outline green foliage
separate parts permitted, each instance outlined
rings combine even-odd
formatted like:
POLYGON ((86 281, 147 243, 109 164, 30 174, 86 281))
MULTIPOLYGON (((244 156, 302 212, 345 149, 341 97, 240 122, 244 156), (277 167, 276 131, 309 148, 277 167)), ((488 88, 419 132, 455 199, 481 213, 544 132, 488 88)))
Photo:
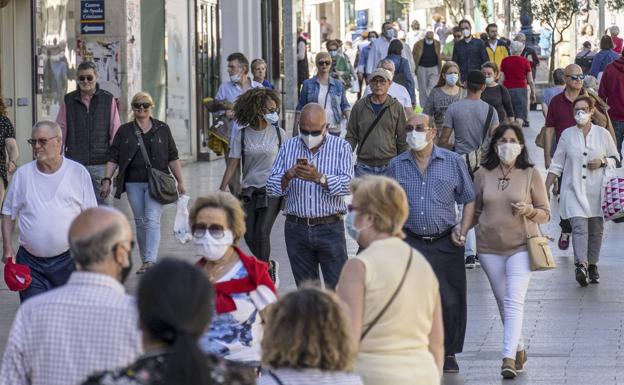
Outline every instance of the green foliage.
POLYGON ((486 22, 489 20, 491 15, 490 14, 488 7, 487 1, 485 0, 481 0, 479 4, 479 9, 481 13, 481 14, 486 22))

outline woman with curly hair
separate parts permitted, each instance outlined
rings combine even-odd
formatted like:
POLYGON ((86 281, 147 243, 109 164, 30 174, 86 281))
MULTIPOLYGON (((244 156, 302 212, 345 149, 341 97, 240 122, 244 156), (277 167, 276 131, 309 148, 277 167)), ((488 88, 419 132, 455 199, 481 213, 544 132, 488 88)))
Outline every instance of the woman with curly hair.
POLYGON ((359 376, 349 373, 354 368, 355 352, 352 346, 348 319, 336 295, 332 292, 315 287, 305 286, 299 290, 288 294, 270 308, 267 317, 262 344, 262 363, 271 369, 258 380, 259 385, 327 385, 331 384, 352 385, 363 385, 359 376))
POLYGON ((285 137, 285 131, 277 126, 279 119, 279 108, 280 100, 278 95, 275 91, 264 88, 255 88, 246 92, 238 98, 234 108, 235 119, 241 128, 230 145, 229 161, 219 190, 225 191, 226 187, 242 162, 242 191, 240 197, 246 213, 246 223, 247 231, 244 239, 255 257, 270 264, 271 278, 277 283, 277 262, 269 259, 271 253, 270 236, 272 228, 281 207, 282 197, 269 197, 266 192, 266 183, 271 171, 272 165, 285 137))
POLYGON ((3 198, 8 184, 8 178, 7 174, 13 174, 17 167, 16 162, 19 154, 18 151, 18 147, 15 138, 15 130, 8 116, 7 107, 1 95, 0 97, 0 176, 3 182, 0 186, 0 202, 3 198), (8 163, 6 156, 8 152, 8 163))

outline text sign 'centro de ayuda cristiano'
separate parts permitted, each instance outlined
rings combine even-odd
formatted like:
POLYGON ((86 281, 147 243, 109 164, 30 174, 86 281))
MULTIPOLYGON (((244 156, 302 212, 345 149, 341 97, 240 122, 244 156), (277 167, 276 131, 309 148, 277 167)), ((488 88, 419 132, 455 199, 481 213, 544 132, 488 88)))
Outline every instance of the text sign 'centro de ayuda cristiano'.
POLYGON ((105 0, 81 0, 81 34, 105 34, 105 0))

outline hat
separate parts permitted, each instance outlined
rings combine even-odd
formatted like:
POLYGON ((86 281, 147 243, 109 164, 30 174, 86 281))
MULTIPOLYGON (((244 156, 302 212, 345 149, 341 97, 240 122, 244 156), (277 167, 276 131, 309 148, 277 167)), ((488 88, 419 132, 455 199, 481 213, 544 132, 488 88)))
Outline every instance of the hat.
POLYGON ((477 70, 472 70, 468 73, 467 78, 467 83, 471 84, 480 85, 484 85, 485 83, 485 77, 481 71, 477 70))
POLYGON ((32 279, 29 266, 22 264, 17 264, 13 262, 13 258, 8 258, 5 264, 4 271, 4 278, 8 288, 13 291, 21 291, 25 290, 31 285, 32 279))
POLYGON ((369 81, 376 77, 381 77, 389 81, 392 81, 393 77, 393 75, 390 71, 383 68, 377 68, 373 70, 373 72, 368 76, 369 81))

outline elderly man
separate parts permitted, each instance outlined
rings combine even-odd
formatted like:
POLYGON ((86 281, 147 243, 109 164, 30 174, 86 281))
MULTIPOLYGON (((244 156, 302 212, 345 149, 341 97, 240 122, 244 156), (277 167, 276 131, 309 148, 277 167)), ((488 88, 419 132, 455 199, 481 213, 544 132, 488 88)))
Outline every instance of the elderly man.
POLYGON ((403 107, 394 97, 388 95, 389 88, 392 83, 392 74, 387 70, 378 68, 371 73, 369 78, 372 94, 357 101, 352 109, 348 124, 347 133, 345 138, 357 155, 357 163, 355 169, 355 176, 370 174, 384 175, 390 160, 407 149, 407 145, 405 141, 405 128, 406 119, 403 107))
POLYGON ((20 298, 22 302, 31 297, 66 283, 70 275, 75 269, 74 261, 70 256, 67 235, 71 222, 83 211, 97 205, 90 176, 85 167, 76 162, 62 156, 62 130, 56 122, 43 120, 34 125, 31 138, 27 141, 32 145, 35 160, 18 168, 9 187, 2 210, 3 262, 15 257, 17 263, 26 264, 31 268, 32 282, 26 290, 20 292, 20 298), (12 242, 15 223, 19 218, 20 244, 17 254, 14 253, 12 242))
MULTIPOLYGON (((411 98, 409 93, 404 86, 393 81, 392 80, 388 90, 387 94, 395 98, 400 102, 404 109, 406 116, 407 117, 411 116, 412 112, 411 98)), ((391 74, 394 74, 395 68, 394 62, 389 59, 383 59, 379 64, 378 68, 382 68, 386 70, 390 71, 391 74)), ((370 84, 366 86, 364 96, 367 96, 371 94, 371 88, 370 84)))
POLYGON ((98 76, 96 65, 92 62, 81 62, 77 69, 78 89, 65 95, 56 120, 61 127, 65 154, 68 158, 80 163, 86 167, 91 176, 94 191, 99 204, 111 204, 111 197, 101 199, 99 192, 102 180, 105 176, 105 168, 108 157, 108 149, 120 125, 120 117, 118 112, 117 101, 111 93, 100 88, 97 82, 98 76))
POLYGON ((407 195, 409 206, 409 216, 404 228, 407 242, 425 256, 431 265, 438 279, 442 303, 446 356, 444 366, 444 372, 458 372, 459 368, 454 354, 462 352, 467 320, 466 281, 463 258, 466 235, 473 217, 475 195, 472 182, 465 163, 461 156, 436 146, 433 142, 436 137, 436 128, 430 127, 427 115, 418 115, 409 119, 407 126, 407 139, 410 149, 393 159, 389 165, 387 175, 396 179, 403 187, 407 195), (456 224, 455 204, 463 205, 463 218, 460 224, 456 224))
MULTIPOLYGON (((371 43, 366 65, 366 73, 371 74, 378 65, 379 62, 388 56, 388 49, 391 41, 397 38, 397 32, 394 28, 392 22, 385 22, 382 26, 382 33, 380 37, 371 43)), ((405 43, 403 43, 403 50, 401 56, 408 60, 411 72, 415 73, 415 66, 411 52, 411 48, 405 43)))
POLYGON ((346 243, 342 216, 348 212, 344 197, 349 194, 349 184, 352 178, 353 166, 351 149, 346 141, 339 137, 327 134, 325 112, 322 106, 316 103, 310 103, 304 107, 301 114, 299 135, 285 142, 278 154, 266 186, 269 195, 287 197, 285 210, 286 220, 284 231, 287 251, 295 280, 297 285, 306 280, 319 280, 319 264, 322 271, 326 287, 333 289, 337 283, 342 267, 347 259, 346 243))
POLYGON ((434 39, 434 32, 431 30, 426 31, 424 39, 418 41, 413 45, 412 52, 415 65, 417 66, 416 75, 418 81, 419 101, 421 107, 425 107, 428 96, 438 81, 442 63, 441 58, 441 46, 440 41, 434 39))
POLYGON ((62 385, 82 383, 92 372, 125 366, 134 361, 142 351, 137 312, 133 299, 125 293, 123 283, 132 267, 131 255, 134 244, 131 227, 124 215, 114 208, 91 208, 80 214, 73 222, 69 231, 70 250, 80 270, 73 273, 65 286, 41 295, 25 303, 17 312, 8 340, 0 373, 0 385, 62 385))

